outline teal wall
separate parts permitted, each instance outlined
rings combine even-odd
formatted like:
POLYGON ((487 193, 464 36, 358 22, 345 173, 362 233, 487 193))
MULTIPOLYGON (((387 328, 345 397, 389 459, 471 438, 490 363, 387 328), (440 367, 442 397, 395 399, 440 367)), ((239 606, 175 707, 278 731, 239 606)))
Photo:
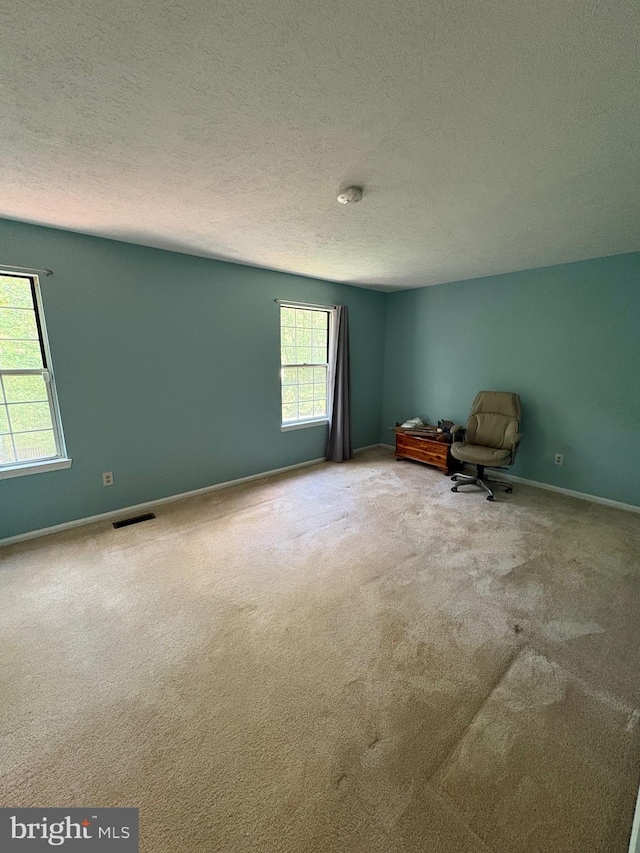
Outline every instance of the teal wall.
POLYGON ((381 442, 391 443, 390 425, 416 415, 432 420, 447 419, 465 423, 476 392, 483 389, 517 391, 523 401, 522 444, 513 473, 526 478, 640 506, 640 254, 636 253, 389 294, 381 442), (554 452, 565 454, 562 468, 553 464, 554 452))
POLYGON ((388 427, 413 415, 465 421, 475 393, 480 389, 515 390, 523 397, 523 442, 514 473, 527 478, 640 506, 640 254, 632 254, 388 294, 19 223, 0 219, 0 264, 53 268, 55 274, 42 280, 42 291, 71 469, 0 481, 0 538, 14 535, 323 456, 326 426, 281 433, 278 365, 279 336, 277 298, 324 303, 343 303, 350 306, 354 447, 392 440, 388 427), (101 472, 114 471, 115 486, 103 488, 101 472), (564 452, 565 466, 554 466, 553 453, 564 452))
POLYGON ((0 538, 14 535, 324 456, 327 426, 280 432, 279 347, 279 313, 274 298, 350 306, 354 448, 379 442, 386 295, 347 286, 8 221, 0 219, 0 264, 52 268, 55 275, 42 279, 42 293, 67 449, 74 462, 71 469, 0 480, 0 538), (114 471, 115 486, 106 488, 101 483, 102 471, 114 471))

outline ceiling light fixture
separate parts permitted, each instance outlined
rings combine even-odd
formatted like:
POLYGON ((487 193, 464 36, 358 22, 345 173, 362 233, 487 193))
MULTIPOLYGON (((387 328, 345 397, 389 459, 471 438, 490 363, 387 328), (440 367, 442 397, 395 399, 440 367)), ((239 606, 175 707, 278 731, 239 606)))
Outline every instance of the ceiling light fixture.
POLYGON ((343 189, 341 189, 337 196, 337 201, 342 204, 347 204, 359 202, 361 200, 363 192, 361 187, 355 186, 350 186, 343 189))

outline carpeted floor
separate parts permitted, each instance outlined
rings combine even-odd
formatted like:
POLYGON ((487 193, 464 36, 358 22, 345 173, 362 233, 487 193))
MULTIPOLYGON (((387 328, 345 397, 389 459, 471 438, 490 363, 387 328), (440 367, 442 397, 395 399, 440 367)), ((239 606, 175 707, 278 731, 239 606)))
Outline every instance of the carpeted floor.
POLYGON ((158 508, 156 520, 119 530, 102 523, 0 550, 1 649, 6 661, 2 694, 2 806, 138 806, 144 853, 253 852, 268 853, 626 853, 640 771, 640 517, 523 486, 489 504, 479 492, 452 494, 449 480, 437 471, 375 449, 344 465, 325 464, 158 508))

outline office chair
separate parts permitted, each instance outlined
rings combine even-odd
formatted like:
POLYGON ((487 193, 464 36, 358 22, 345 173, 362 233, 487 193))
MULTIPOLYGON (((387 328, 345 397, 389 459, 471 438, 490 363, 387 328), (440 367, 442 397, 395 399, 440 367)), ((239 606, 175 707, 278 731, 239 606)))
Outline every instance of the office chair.
POLYGON ((485 475, 485 467, 508 467, 513 464, 521 436, 518 430, 521 413, 521 404, 519 396, 515 393, 482 391, 476 395, 466 426, 456 425, 450 429, 455 438, 451 448, 452 456, 462 462, 474 464, 477 468, 476 476, 461 473, 457 473, 450 478, 457 483, 451 490, 456 493, 461 485, 478 485, 488 493, 487 500, 494 501, 494 492, 489 484, 503 487, 506 493, 512 493, 512 487, 509 483, 497 480, 490 480, 485 475))

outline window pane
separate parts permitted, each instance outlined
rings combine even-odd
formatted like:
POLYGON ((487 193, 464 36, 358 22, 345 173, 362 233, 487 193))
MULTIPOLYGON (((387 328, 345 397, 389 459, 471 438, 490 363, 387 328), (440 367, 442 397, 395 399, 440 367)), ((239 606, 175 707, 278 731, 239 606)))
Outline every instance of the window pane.
POLYGON ((55 440, 53 431, 52 430, 38 432, 17 434, 13 437, 15 443, 18 461, 24 461, 55 456, 56 454, 55 440))
POLYGON ((282 381, 283 385, 285 385, 297 383, 297 368, 284 368, 282 374, 282 381))
POLYGON ((308 347, 312 345, 312 331, 309 329, 296 329, 296 345, 299 347, 308 347))
POLYGON ((61 449, 57 444, 57 403, 52 378, 46 383, 43 377, 43 347, 47 344, 41 337, 41 330, 38 325, 38 310, 34 294, 38 286, 37 279, 25 276, 0 275, 0 465, 15 464, 56 457, 61 449), (5 371, 20 371, 20 375, 11 375, 5 371))
POLYGON ((13 404, 8 406, 12 432, 17 433, 32 430, 52 429, 52 425, 49 404, 45 403, 27 403, 13 404))
POLYGON ((314 388, 314 400, 326 400, 327 392, 326 383, 317 383, 313 386, 314 388))
POLYGON ((317 367, 308 366, 288 367, 284 365, 301 365, 326 364, 329 321, 329 312, 321 310, 298 308, 281 308, 281 318, 282 410, 282 423, 327 416, 327 386, 328 370, 325 366, 317 367))
POLYGON ((22 309, 0 308, 0 338, 5 339, 27 339, 38 340, 38 332, 34 312, 22 309))
POLYGON ((297 403, 298 399, 298 385, 284 385, 282 389, 282 403, 297 403))
POLYGON ((281 331, 281 342, 282 346, 291 346, 295 345, 296 339, 296 329, 288 327, 283 327, 281 331))
POLYGON ((25 376, 9 375, 5 375, 3 379, 7 402, 11 403, 28 402, 46 402, 48 399, 46 384, 41 375, 25 376))
POLYGON ((314 394, 314 386, 311 384, 303 384, 298 386, 299 388, 299 397, 301 401, 306 401, 313 400, 314 394))
POLYGON ((298 420, 298 408, 297 404, 284 404, 282 407, 282 413, 283 421, 298 420))
POLYGON ((30 279, 11 276, 0 276, 0 307, 27 308, 33 309, 33 303, 31 294, 30 279))
POLYGON ((21 342, 0 340, 0 368, 13 369, 43 368, 40 347, 38 341, 31 341, 21 342))
POLYGON ((283 307, 281 310, 281 326, 295 326, 296 320, 295 316, 296 314, 296 309, 283 307))
POLYGON ((13 447, 10 436, 4 435, 0 437, 0 464, 5 464, 15 462, 13 447))
POLYGON ((308 418, 313 417, 313 401, 300 402, 299 407, 299 418, 308 418))

